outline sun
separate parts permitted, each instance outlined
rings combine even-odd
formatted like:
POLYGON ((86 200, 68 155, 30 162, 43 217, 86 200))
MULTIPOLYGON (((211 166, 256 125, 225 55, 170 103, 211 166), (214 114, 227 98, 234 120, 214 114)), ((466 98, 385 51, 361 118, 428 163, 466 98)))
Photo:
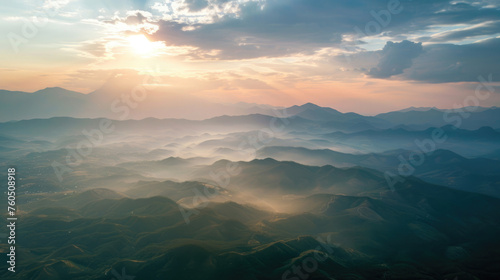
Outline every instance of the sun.
POLYGON ((161 42, 150 42, 145 36, 141 34, 142 35, 134 35, 127 37, 127 39, 130 48, 133 52, 142 56, 154 56, 158 55, 163 47, 163 43, 161 42))

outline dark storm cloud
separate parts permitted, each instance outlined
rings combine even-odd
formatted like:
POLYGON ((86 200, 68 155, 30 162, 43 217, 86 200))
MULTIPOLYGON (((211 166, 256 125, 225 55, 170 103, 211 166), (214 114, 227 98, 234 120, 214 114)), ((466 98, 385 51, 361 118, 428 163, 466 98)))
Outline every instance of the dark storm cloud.
POLYGON ((386 78, 403 73, 403 69, 404 70, 412 66, 412 60, 420 55, 423 51, 422 44, 420 43, 415 43, 405 40, 400 43, 388 42, 387 43, 384 48, 381 52, 381 57, 377 66, 377 67, 371 69, 368 74, 373 77, 378 78, 386 78))

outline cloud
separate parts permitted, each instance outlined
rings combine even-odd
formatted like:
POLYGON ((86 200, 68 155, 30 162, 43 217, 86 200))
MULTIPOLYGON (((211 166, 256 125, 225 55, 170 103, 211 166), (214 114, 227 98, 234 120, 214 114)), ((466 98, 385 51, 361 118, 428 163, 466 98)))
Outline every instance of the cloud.
MULTIPOLYGON (((365 79, 367 74, 372 78, 407 80, 436 83, 475 81, 479 75, 498 72, 496 49, 500 49, 494 41, 470 42, 500 35, 500 13, 498 1, 452 0, 421 0, 417 1, 401 0, 401 12, 390 16, 386 25, 373 15, 382 15, 392 0, 186 0, 67 1, 50 1, 63 6, 64 10, 78 11, 79 17, 94 21, 60 19, 72 24, 72 31, 63 37, 65 50, 70 49, 75 60, 88 61, 93 60, 111 67, 136 66, 137 54, 127 39, 142 32, 150 41, 157 41, 168 50, 157 57, 164 63, 174 62, 184 69, 212 68, 227 69, 245 65, 276 76, 264 80, 274 87, 273 80, 285 81, 289 84, 300 84, 307 80, 317 82, 365 79), (357 33, 356 27, 363 30, 370 23, 381 24, 380 33, 369 36, 357 33)), ((251 88, 256 90, 267 86, 253 80, 245 80, 248 76, 234 82, 231 87, 251 88)), ((54 31, 50 27, 34 40, 45 39, 44 35, 54 31)), ((59 38, 60 31, 49 39, 59 38)), ((20 16, 9 12, 8 17, 20 16)))
POLYGON ((492 73, 494 81, 500 79, 500 67, 497 65, 500 60, 500 38, 495 38, 479 42, 463 45, 443 44, 429 45, 424 48, 425 52, 413 61, 413 66, 406 71, 402 76, 406 79, 424 82, 435 83, 462 82, 474 82, 478 81, 478 76, 487 76, 492 73))
POLYGON ((85 52, 96 58, 103 58, 109 56, 109 54, 106 46, 107 42, 103 40, 99 41, 86 42, 82 43, 78 50, 85 52))
POLYGON ((148 17, 151 17, 151 14, 148 13, 143 11, 134 11, 131 13, 129 12, 127 17, 124 18, 116 17, 111 20, 108 20, 102 21, 106 23, 113 24, 124 23, 130 25, 137 25, 142 24, 148 21, 148 17))
MULTIPOLYGON (((292 5, 283 1, 268 1, 263 10, 258 2, 247 2, 239 6, 238 17, 224 17, 215 22, 207 24, 198 24, 194 30, 185 28, 190 24, 172 20, 164 20, 159 23, 160 29, 152 36, 157 40, 162 40, 171 45, 191 45, 206 50, 220 49, 218 59, 243 59, 261 57, 273 57, 286 55, 292 53, 307 52, 312 53, 317 47, 337 44, 341 43, 341 33, 336 30, 340 28, 345 30, 349 27, 343 21, 344 17, 332 20, 332 15, 320 5, 312 5, 308 2, 298 1, 292 1, 292 5)), ((321 1, 324 5, 331 6, 330 2, 321 1)))
MULTIPOLYGON (((356 36, 361 39, 366 36, 355 30, 364 30, 369 23, 377 23, 376 13, 388 9, 388 0, 353 0, 349 1, 333 0, 282 0, 252 1, 210 1, 186 0, 180 3, 188 6, 189 11, 208 11, 203 16, 203 21, 196 21, 196 14, 183 14, 170 9, 167 18, 157 23, 161 27, 153 35, 154 40, 165 41, 167 45, 189 45, 204 50, 220 50, 217 59, 244 59, 262 57, 276 57, 292 54, 310 54, 319 49, 339 46, 344 43, 345 36, 356 36), (217 13, 210 10, 222 2, 233 5, 231 12, 217 13)), ((429 31, 436 26, 443 26, 456 24, 475 25, 488 22, 500 21, 500 11, 494 6, 478 6, 472 3, 456 3, 445 0, 435 1, 400 1, 401 12, 390 16, 389 22, 380 28, 380 33, 368 35, 399 39, 429 31)), ((497 26, 492 26, 471 32, 473 33, 492 34, 497 26)), ((470 33, 454 34, 458 39, 474 35, 470 33)))
POLYGON ((128 11, 126 17, 120 17, 119 15, 115 15, 111 20, 103 20, 102 22, 106 24, 113 25, 120 30, 124 32, 133 32, 131 33, 144 32, 150 34, 156 32, 158 29, 158 25, 154 24, 153 15, 146 11, 134 10, 136 11, 128 11))
POLYGON ((427 38, 427 41, 432 42, 442 42, 457 41, 474 37, 483 36, 489 36, 494 35, 500 33, 500 21, 490 21, 486 22, 450 31, 441 33, 427 38))
POLYGON ((373 77, 378 78, 388 78, 394 75, 402 74, 404 70, 412 66, 412 60, 417 57, 423 52, 423 48, 421 43, 415 43, 405 40, 399 43, 396 43, 389 41, 381 52, 381 57, 378 63, 377 67, 371 69, 368 74, 373 77))
POLYGON ((71 1, 67 0, 45 0, 45 1, 43 4, 43 8, 46 9, 54 9, 56 10, 64 7, 71 1))
POLYGON ((185 0, 184 2, 186 5, 190 12, 197 12, 207 7, 208 7, 209 3, 207 0, 185 0))
MULTIPOLYGON (((467 82, 477 82, 479 76, 487 77, 489 74, 493 74, 494 81, 500 79, 500 67, 498 67, 498 61, 500 61, 500 38, 494 38, 464 45, 448 44, 433 44, 422 46, 422 44, 408 41, 403 41, 399 43, 388 42, 382 51, 372 51, 359 53, 352 56, 353 61, 364 61, 368 64, 372 61, 374 57, 378 57, 377 66, 372 68, 368 71, 368 75, 375 78, 387 79, 397 75, 399 80, 408 80, 426 83, 444 83, 467 82)), ((368 67, 358 63, 358 67, 368 67)))

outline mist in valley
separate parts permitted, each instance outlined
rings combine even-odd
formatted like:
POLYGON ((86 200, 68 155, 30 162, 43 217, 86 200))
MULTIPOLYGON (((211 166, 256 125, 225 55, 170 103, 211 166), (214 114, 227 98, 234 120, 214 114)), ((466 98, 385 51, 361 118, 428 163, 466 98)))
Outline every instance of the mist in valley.
POLYGON ((498 273, 491 263, 498 261, 498 243, 500 203, 499 150, 500 126, 485 127, 479 122, 466 129, 449 125, 416 128, 360 115, 346 117, 334 110, 310 104, 275 110, 285 117, 258 114, 218 117, 204 120, 160 119, 125 120, 62 118, 39 119, 1 123, 0 153, 3 169, 15 160, 19 186, 17 192, 18 213, 23 221, 18 230, 24 238, 18 254, 24 260, 19 265, 19 279, 109 279, 109 273, 123 269, 138 279, 158 279, 164 275, 178 279, 234 279, 236 274, 246 279, 427 279, 476 279, 495 279, 498 273))

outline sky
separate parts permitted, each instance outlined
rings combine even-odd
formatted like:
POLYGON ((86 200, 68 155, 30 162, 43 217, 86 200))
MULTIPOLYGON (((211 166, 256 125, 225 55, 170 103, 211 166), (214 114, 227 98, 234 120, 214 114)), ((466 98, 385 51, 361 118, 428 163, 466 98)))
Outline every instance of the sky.
POLYGON ((454 108, 468 105, 478 86, 486 81, 492 94, 480 101, 480 106, 500 106, 500 1, 379 0, 154 0, 37 0, 11 2, 0 10, 0 31, 3 35, 0 45, 0 89, 32 92, 48 87, 60 87, 84 93, 90 93, 112 83, 134 80, 146 75, 156 76, 155 83, 162 94, 197 96, 223 103, 242 102, 287 106, 310 102, 344 111, 372 114, 414 106, 423 107, 454 108))

